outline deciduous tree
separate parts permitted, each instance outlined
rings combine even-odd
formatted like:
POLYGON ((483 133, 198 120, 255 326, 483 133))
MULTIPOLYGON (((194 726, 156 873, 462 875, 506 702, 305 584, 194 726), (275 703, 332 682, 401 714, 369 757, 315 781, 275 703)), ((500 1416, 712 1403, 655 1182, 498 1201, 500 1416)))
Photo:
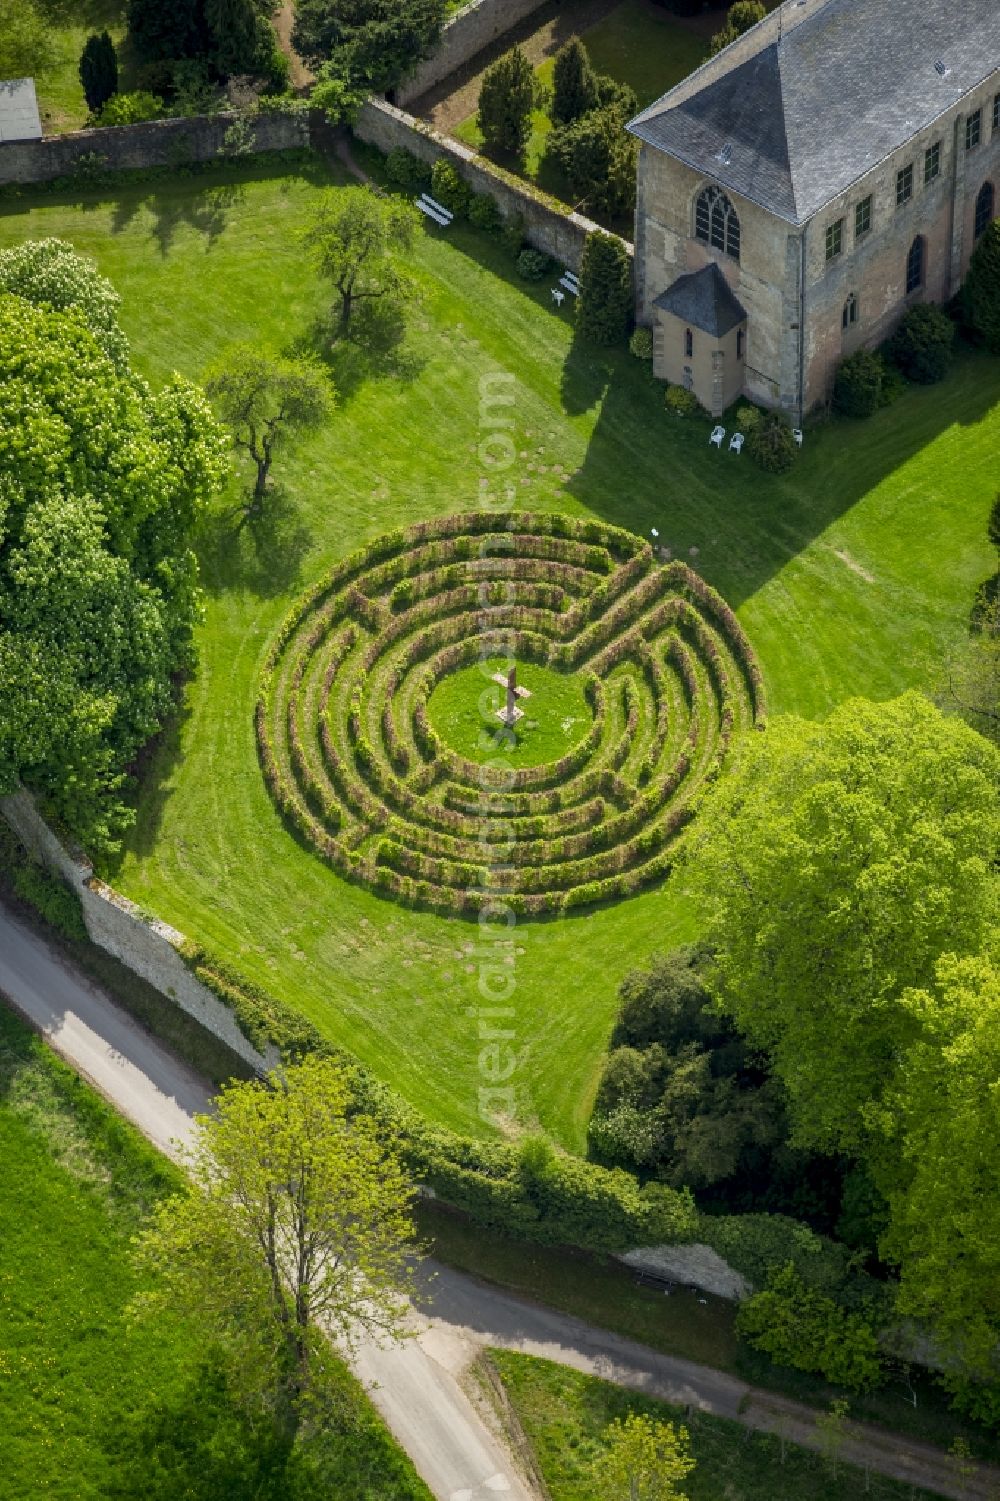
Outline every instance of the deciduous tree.
POLYGON ((333 285, 339 300, 339 333, 347 333, 353 312, 360 302, 387 298, 402 291, 406 279, 393 260, 394 254, 411 247, 416 227, 416 211, 403 200, 381 197, 368 187, 352 187, 327 193, 314 211, 304 237, 320 273, 333 285))
POLYGON ((27 241, 0 252, 0 292, 13 293, 31 303, 64 311, 71 309, 81 316, 100 347, 120 371, 128 369, 129 345, 119 323, 120 297, 108 279, 102 276, 91 258, 80 255, 67 241, 50 238, 43 240, 27 241))
POLYGON ((711 38, 711 51, 713 55, 737 39, 766 16, 767 10, 763 0, 736 0, 729 8, 726 22, 722 29, 711 38))
POLYGON ((51 30, 39 9, 31 0, 0 0, 0 79, 15 79, 41 74, 53 63, 55 55, 51 30))
POLYGON ((343 74, 354 86, 378 93, 391 90, 434 50, 440 38, 446 13, 446 0, 298 0, 293 37, 296 50, 314 66, 333 59, 343 65, 343 74))
POLYGON ((349 1084, 340 1064, 312 1056, 263 1082, 224 1087, 214 1115, 200 1118, 200 1134, 190 1160, 191 1190, 161 1203, 137 1245, 139 1265, 154 1274, 154 1290, 133 1305, 137 1316, 154 1316, 163 1305, 188 1314, 227 1354, 231 1381, 249 1410, 265 1411, 292 1440, 321 1426, 332 1387, 333 1338, 348 1346, 364 1333, 396 1335, 401 1331, 415 1245, 410 1209, 412 1190, 396 1157, 381 1143, 369 1119, 348 1115, 349 1084))
POLYGON ((978 954, 996 918, 997 882, 993 866, 1000 823, 1000 757, 994 747, 959 721, 947 718, 919 695, 909 694, 887 704, 848 701, 820 725, 789 717, 776 720, 747 747, 738 769, 715 788, 703 808, 689 860, 690 884, 700 896, 715 950, 717 999, 752 1044, 766 1051, 787 1092, 795 1142, 821 1150, 855 1152, 866 1139, 868 1114, 882 1096, 916 1030, 912 1008, 901 1001, 907 990, 932 983, 937 959, 944 953, 978 954))
POLYGON ((604 1433, 605 1449, 594 1465, 596 1488, 603 1501, 685 1501, 685 1494, 679 1487, 696 1466, 689 1452, 689 1437, 686 1429, 656 1421, 642 1414, 631 1413, 623 1420, 616 1420, 604 1433))
POLYGON ((215 403, 221 419, 231 431, 234 445, 248 455, 257 470, 250 509, 259 510, 263 503, 274 456, 294 435, 316 427, 329 415, 333 392, 325 373, 316 361, 302 357, 288 358, 250 344, 232 347, 206 375, 206 391, 215 403))

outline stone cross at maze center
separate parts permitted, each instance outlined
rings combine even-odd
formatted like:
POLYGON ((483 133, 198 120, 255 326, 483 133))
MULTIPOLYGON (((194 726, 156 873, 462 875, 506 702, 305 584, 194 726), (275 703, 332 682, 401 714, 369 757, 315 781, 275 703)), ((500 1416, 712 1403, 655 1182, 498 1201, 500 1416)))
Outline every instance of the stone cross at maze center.
POLYGON ((495 673, 492 680, 506 690, 506 705, 496 711, 496 717, 509 728, 514 726, 524 715, 524 711, 518 704, 518 699, 527 699, 531 697, 530 690, 517 685, 517 665, 513 665, 505 676, 502 672, 495 673))

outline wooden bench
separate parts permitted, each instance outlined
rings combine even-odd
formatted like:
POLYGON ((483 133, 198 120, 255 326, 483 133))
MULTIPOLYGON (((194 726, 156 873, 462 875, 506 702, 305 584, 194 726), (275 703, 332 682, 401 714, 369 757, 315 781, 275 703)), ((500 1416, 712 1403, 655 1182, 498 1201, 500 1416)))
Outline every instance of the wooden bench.
POLYGON ((428 195, 425 193, 415 200, 417 208, 426 216, 442 227, 448 227, 454 219, 453 213, 428 195))

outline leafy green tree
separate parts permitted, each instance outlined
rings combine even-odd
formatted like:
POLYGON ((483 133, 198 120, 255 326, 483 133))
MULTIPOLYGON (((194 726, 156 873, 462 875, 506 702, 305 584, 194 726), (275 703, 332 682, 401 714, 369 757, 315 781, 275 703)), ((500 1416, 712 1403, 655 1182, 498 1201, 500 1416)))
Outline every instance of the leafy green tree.
POLYGON ((886 376, 885 362, 881 354, 861 348, 841 362, 836 371, 833 396, 834 409, 847 417, 864 418, 871 416, 881 406, 886 376))
POLYGON ((637 144, 624 128, 628 113, 620 104, 613 103, 593 110, 566 125, 555 127, 546 141, 546 155, 565 176, 573 200, 593 211, 616 219, 634 210, 637 154, 637 144))
POLYGON ((215 64, 220 74, 226 77, 243 74, 260 74, 266 71, 276 43, 275 33, 267 13, 256 0, 204 0, 205 19, 210 32, 215 64))
POLYGON ((440 39, 447 10, 447 0, 298 0, 292 41, 297 51, 313 66, 332 60, 342 64, 343 75, 355 86, 366 91, 389 92, 435 49, 440 39))
POLYGON ((286 446, 292 436, 315 428, 329 416, 333 393, 323 368, 313 359, 284 357, 253 345, 234 346, 207 372, 206 391, 215 403, 221 419, 231 431, 234 445, 248 455, 257 470, 250 509, 258 510, 262 507, 275 453, 286 446))
POLYGON ((722 29, 711 38, 711 52, 713 56, 734 41, 766 17, 767 10, 763 0, 736 0, 729 8, 726 22, 722 29))
POLYGON ((553 89, 551 117, 555 124, 568 124, 597 107, 598 101, 598 84, 586 48, 578 37, 573 37, 557 52, 553 67, 553 89))
POLYGON ((395 1155, 382 1144, 370 1119, 349 1114, 350 1083, 340 1064, 312 1056, 263 1082, 237 1083, 224 1087, 214 1115, 199 1118, 200 1134, 190 1160, 191 1190, 160 1203, 137 1245, 138 1266, 153 1274, 153 1289, 132 1305, 138 1317, 153 1317, 165 1307, 189 1316, 226 1353, 229 1381, 246 1409, 275 1421, 291 1443, 321 1431, 339 1383, 332 1339, 350 1346, 363 1334, 399 1335, 405 1315, 415 1244, 411 1212, 412 1189, 395 1155))
POLYGON ((580 280, 581 288, 576 311, 577 326, 581 334, 598 344, 609 345, 623 341, 628 337, 633 311, 632 264, 624 243, 614 236, 596 230, 588 236, 581 261, 580 280))
POLYGON ((739 767, 706 798, 688 862, 691 885, 700 897, 716 958, 713 984, 720 1004, 751 1044, 769 1054, 772 1070, 786 1088, 795 1143, 825 1151, 856 1152, 868 1137, 867 1118, 891 1081, 917 1026, 903 994, 931 983, 941 953, 980 953, 996 917, 997 882, 993 865, 1000 822, 1000 756, 982 737, 912 693, 882 705, 856 699, 840 706, 820 725, 788 716, 776 720, 746 748, 739 767))
POLYGON ((766 1289, 753 1295, 739 1306, 736 1330, 749 1342, 779 1364, 823 1375, 827 1380, 854 1390, 867 1390, 879 1385, 882 1367, 878 1338, 871 1320, 863 1314, 846 1310, 829 1296, 806 1285, 790 1263, 770 1275, 766 1289))
POLYGON ((900 1267, 899 1312, 930 1325, 939 1343, 958 1356, 965 1371, 995 1380, 994 1354, 1000 1337, 1000 1139, 998 1135, 997 1094, 1000 1071, 1000 970, 986 958, 942 958, 931 988, 905 992, 901 1002, 912 1018, 919 1039, 909 1047, 879 1117, 884 1131, 894 1149, 884 1168, 882 1185, 890 1205, 890 1224, 879 1245, 884 1255, 900 1267))
POLYGON ((118 320, 121 299, 109 281, 101 275, 92 259, 81 255, 66 241, 50 238, 37 241, 27 241, 0 252, 0 293, 12 293, 37 306, 46 306, 59 310, 73 309, 82 317, 99 346, 120 371, 128 370, 129 346, 118 320))
POLYGON ((129 38, 139 61, 144 63, 185 58, 203 57, 211 51, 211 35, 205 15, 204 0, 171 0, 167 5, 161 0, 127 0, 127 14, 129 38))
POLYGON ((981 236, 973 253, 963 289, 963 302, 966 320, 983 339, 988 349, 994 353, 1000 353, 1000 219, 994 219, 981 236))
POLYGON ((46 797, 56 814, 85 844, 110 845, 131 818, 121 799, 122 772, 157 728, 171 701, 172 677, 191 663, 191 631, 197 608, 197 567, 190 543, 197 516, 222 486, 227 471, 226 440, 202 394, 176 376, 155 396, 135 374, 115 368, 75 309, 58 310, 0 294, 0 344, 4 348, 5 375, 0 394, 0 792, 11 792, 21 781, 46 797))
POLYGON ((522 49, 516 46, 491 65, 484 74, 479 98, 478 123, 487 149, 517 157, 522 157, 531 132, 531 117, 536 101, 537 91, 533 69, 522 49))
POLYGON ((624 1420, 618 1419, 606 1429, 603 1437, 604 1449, 594 1464, 594 1482, 602 1501, 685 1501, 685 1495, 679 1487, 696 1466, 689 1452, 689 1436, 685 1428, 658 1422, 643 1414, 629 1413, 624 1420))
POLYGON ((93 113, 99 112, 105 103, 118 91, 118 69, 117 54, 111 36, 106 30, 101 33, 89 36, 84 46, 79 65, 80 78, 88 108, 93 113))
POLYGON ((958 712, 967 723, 996 744, 1000 744, 1000 599, 991 596, 988 586, 984 586, 979 595, 974 615, 974 625, 967 640, 948 664, 942 701, 950 708, 958 712))
POLYGON ((339 301, 339 334, 347 334, 355 307, 362 302, 390 298, 401 293, 406 279, 394 260, 395 253, 411 248, 418 218, 412 205, 398 199, 381 197, 368 187, 350 187, 325 194, 316 208, 304 236, 320 274, 333 285, 339 301))
POLYGON ((14 79, 42 74, 52 65, 55 55, 52 33, 41 11, 32 0, 3 0, 0 4, 0 79, 14 79))

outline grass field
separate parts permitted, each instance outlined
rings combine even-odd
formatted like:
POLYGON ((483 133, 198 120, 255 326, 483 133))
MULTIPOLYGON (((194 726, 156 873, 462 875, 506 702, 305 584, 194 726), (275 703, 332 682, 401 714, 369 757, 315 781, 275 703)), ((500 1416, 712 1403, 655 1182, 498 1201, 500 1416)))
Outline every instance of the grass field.
POLYGON ((612 1384, 553 1363, 509 1351, 495 1350, 489 1353, 533 1452, 552 1501, 605 1501, 594 1484, 593 1466, 604 1449, 604 1434, 609 1425, 632 1412, 687 1428, 696 1467, 683 1483, 683 1494, 692 1501, 775 1501, 776 1497, 810 1497, 814 1501, 852 1501, 863 1493, 879 1501, 910 1501, 933 1494, 872 1474, 867 1478, 857 1469, 788 1443, 783 1447, 778 1436, 747 1431, 735 1422, 698 1412, 685 1416, 684 1410, 622 1390, 612 1384))
MULTIPOLYGON (((316 1495, 306 1469, 290 1480, 260 1435, 240 1420, 196 1330, 163 1316, 150 1325, 130 1326, 125 1306, 138 1289, 128 1245, 157 1196, 176 1187, 180 1176, 13 1016, 0 997, 0 1413, 0 1497, 29 1501, 44 1497, 70 1501, 215 1501, 226 1495, 285 1501, 316 1495)), ((344 1424, 322 1494, 371 1497, 371 1501, 428 1501, 428 1494, 345 1370, 342 1393, 344 1424)))
POLYGON ((584 695, 584 679, 580 674, 559 672, 533 664, 522 672, 520 685, 531 693, 531 699, 523 702, 524 718, 509 732, 496 720, 496 712, 505 706, 505 691, 489 679, 507 664, 499 657, 447 675, 437 686, 428 701, 428 718, 449 747, 465 758, 480 763, 501 753, 514 767, 538 765, 561 758, 583 738, 593 722, 593 715, 584 695))
MULTIPOLYGON (((286 832, 264 788, 254 748, 253 701, 267 645, 290 603, 326 566, 390 527, 477 504, 481 486, 479 404, 485 376, 513 372, 518 503, 597 517, 647 534, 653 525, 677 557, 690 558, 736 609, 764 668, 772 711, 818 716, 853 693, 879 698, 939 682, 943 657, 962 640, 975 587, 993 570, 985 533, 1000 435, 1000 361, 965 353, 947 385, 912 392, 867 424, 811 428, 797 468, 779 480, 708 446, 706 425, 669 418, 647 368, 623 352, 598 352, 574 342, 568 314, 552 312, 547 289, 518 282, 498 247, 466 225, 420 234, 412 257, 406 338, 398 347, 339 350, 330 361, 341 395, 333 420, 278 468, 283 488, 263 525, 241 529, 216 516, 201 541, 207 607, 198 638, 202 667, 144 771, 136 828, 122 857, 103 872, 129 895, 279 994, 371 1065, 433 1119, 476 1131, 479 1078, 477 927, 400 908, 338 878, 286 832)), ((58 196, 26 195, 0 211, 0 244, 59 234, 94 256, 119 289, 137 367, 155 383, 175 368, 196 377, 224 344, 241 338, 284 345, 311 338, 327 301, 296 236, 327 175, 319 167, 288 171, 275 165, 58 196)), ((622 974, 657 950, 693 936, 695 918, 677 881, 625 903, 560 922, 522 924, 515 935, 519 1113, 570 1147, 580 1147, 622 974)))

